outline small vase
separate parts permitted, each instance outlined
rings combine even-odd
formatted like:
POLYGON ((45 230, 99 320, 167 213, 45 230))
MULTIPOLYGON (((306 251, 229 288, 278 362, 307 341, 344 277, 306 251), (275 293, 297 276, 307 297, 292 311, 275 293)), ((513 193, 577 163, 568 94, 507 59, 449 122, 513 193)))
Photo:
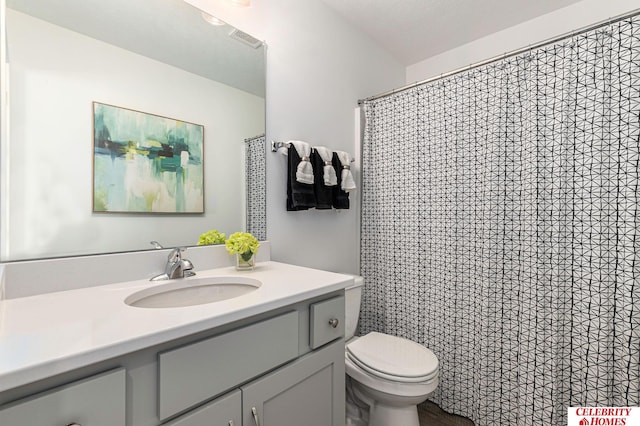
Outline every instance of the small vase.
POLYGON ((240 253, 236 254, 236 269, 240 271, 249 270, 253 270, 255 263, 255 254, 250 251, 244 253, 240 253))

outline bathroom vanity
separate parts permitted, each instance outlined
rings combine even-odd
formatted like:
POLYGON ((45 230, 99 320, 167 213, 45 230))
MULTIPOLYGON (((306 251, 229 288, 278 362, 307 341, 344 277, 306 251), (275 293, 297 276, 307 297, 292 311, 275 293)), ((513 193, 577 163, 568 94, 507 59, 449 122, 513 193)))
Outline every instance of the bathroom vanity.
MULTIPOLYGON (((124 301, 128 296, 156 285, 147 281, 134 281, 0 301, 2 328, 0 332, 0 424, 4 426, 39 425, 145 426, 162 424, 180 426, 219 425, 335 426, 344 425, 344 288, 353 281, 349 276, 271 262, 261 262, 248 276, 262 284, 255 291, 219 302, 174 308, 144 308, 127 305, 124 301)), ((230 267, 198 272, 198 277, 238 277, 242 275, 230 267)))

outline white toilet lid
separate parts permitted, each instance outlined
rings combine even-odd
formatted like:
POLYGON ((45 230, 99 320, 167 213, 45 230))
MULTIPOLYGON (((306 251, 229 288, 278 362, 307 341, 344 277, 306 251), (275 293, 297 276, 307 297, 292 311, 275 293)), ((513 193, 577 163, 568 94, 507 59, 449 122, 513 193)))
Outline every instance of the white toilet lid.
POLYGON ((432 351, 417 343, 403 338, 375 332, 371 332, 347 345, 347 354, 352 361, 366 371, 381 378, 401 382, 420 382, 427 381, 437 376, 439 361, 432 351))

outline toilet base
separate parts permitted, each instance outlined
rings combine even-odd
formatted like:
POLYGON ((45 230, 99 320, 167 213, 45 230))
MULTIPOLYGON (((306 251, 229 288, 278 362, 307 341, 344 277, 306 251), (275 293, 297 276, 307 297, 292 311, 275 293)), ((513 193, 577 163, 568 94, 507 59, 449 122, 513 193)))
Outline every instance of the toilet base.
POLYGON ((368 426, 369 414, 369 406, 354 395, 352 380, 350 376, 346 375, 345 379, 346 391, 346 401, 345 410, 346 408, 345 426, 368 426))
POLYGON ((376 404, 370 407, 370 417, 369 426, 388 426, 392 425, 415 426, 419 426, 419 420, 416 406, 404 407, 390 407, 379 404, 376 404))
MULTIPOLYGON (((418 417, 417 404, 423 402, 427 397, 426 395, 414 398, 407 398, 395 399, 390 395, 386 394, 384 399, 389 402, 388 404, 380 402, 382 393, 352 380, 352 391, 355 400, 368 406, 368 416, 365 414, 363 418, 368 417, 368 422, 364 422, 369 426, 389 426, 393 425, 412 426, 420 426, 418 417)), ((351 423, 355 425, 359 423, 351 423)))

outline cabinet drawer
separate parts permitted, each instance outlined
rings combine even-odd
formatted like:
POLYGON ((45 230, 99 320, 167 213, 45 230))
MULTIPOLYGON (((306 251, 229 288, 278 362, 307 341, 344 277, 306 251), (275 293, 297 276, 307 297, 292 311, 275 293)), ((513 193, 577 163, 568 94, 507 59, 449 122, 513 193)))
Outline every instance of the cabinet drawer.
POLYGON ((0 408, 0 426, 43 426, 77 424, 96 426, 125 425, 125 414, 126 375, 124 369, 117 369, 41 393, 15 402, 0 408))
POLYGON ((194 410, 174 421, 165 424, 165 426, 200 426, 204 425, 215 426, 241 426, 241 410, 242 398, 240 390, 236 390, 213 401, 200 408, 194 410))
POLYGON ((226 391, 298 356, 298 312, 291 312, 199 342, 159 354, 159 418, 164 420, 191 407, 226 391))
POLYGON ((331 341, 344 336, 345 326, 345 300, 344 295, 310 305, 310 348, 315 349, 331 341))

